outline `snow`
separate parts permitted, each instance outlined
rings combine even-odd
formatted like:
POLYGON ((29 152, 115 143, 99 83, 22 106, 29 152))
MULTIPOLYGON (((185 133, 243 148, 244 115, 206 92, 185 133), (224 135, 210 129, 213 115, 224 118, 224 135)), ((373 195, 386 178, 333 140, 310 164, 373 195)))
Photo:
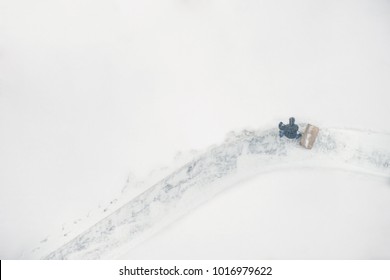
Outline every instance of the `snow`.
MULTIPOLYGON (((357 131, 349 131, 333 129, 323 130, 319 136, 316 146, 310 153, 298 145, 297 141, 280 139, 276 129, 268 131, 244 131, 240 134, 232 135, 221 145, 211 148, 157 183, 107 217, 103 219, 62 246, 52 252, 46 252, 45 258, 52 259, 107 259, 114 258, 125 250, 130 250, 141 242, 201 204, 209 200, 229 186, 236 185, 241 181, 259 173, 282 168, 302 166, 321 167, 329 167, 382 176, 387 177, 390 165, 390 148, 385 144, 390 143, 390 135, 357 131)), ((45 253, 44 249, 38 248, 41 255, 45 253)), ((238 205, 246 202, 241 200, 238 205)))
MULTIPOLYGON (((59 248, 180 167, 205 152, 210 145, 220 145, 227 132, 237 130, 264 131, 293 115, 298 121, 309 122, 322 128, 337 127, 389 133, 386 122, 389 118, 390 91, 389 68, 390 59, 389 14, 389 1, 350 0, 338 1, 157 1, 91 0, 51 1, 2 0, 0 4, 0 241, 0 259, 43 257, 38 251, 31 253, 34 248, 59 248), (179 151, 187 151, 180 162, 175 163, 174 158, 179 151)), ((389 145, 370 139, 369 147, 389 145)), ((380 161, 383 155, 373 154, 380 161)))
POLYGON ((390 259, 390 241, 388 237, 390 233, 390 223, 388 216, 390 205, 390 183, 388 178, 364 175, 332 169, 304 168, 293 168, 279 172, 270 172, 242 182, 230 188, 151 238, 118 257, 124 259, 390 259))

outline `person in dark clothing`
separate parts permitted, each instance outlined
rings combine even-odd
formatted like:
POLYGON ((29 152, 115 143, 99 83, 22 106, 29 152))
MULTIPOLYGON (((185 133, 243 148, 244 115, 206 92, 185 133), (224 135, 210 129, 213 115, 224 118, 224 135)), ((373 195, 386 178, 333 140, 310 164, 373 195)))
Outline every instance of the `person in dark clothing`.
POLYGON ((281 122, 279 124, 279 136, 281 137, 285 136, 290 139, 299 139, 302 135, 299 131, 298 133, 299 128, 298 125, 295 124, 295 120, 292 116, 289 120, 289 124, 286 124, 286 125, 281 122))

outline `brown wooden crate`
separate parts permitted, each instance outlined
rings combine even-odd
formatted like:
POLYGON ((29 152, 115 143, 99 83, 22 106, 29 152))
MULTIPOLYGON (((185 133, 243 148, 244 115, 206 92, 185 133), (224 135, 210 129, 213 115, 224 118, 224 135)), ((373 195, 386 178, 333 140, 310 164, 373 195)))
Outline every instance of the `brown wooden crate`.
POLYGON ((319 132, 319 128, 310 124, 309 123, 306 127, 305 131, 301 138, 300 144, 307 149, 311 149, 312 148, 317 137, 319 132))

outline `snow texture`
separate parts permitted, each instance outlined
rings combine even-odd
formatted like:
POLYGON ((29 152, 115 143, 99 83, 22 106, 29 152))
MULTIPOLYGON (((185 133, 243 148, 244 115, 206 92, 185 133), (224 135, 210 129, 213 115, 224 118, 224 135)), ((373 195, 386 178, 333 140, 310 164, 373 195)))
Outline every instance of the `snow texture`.
POLYGON ((40 255, 46 259, 108 259, 115 258, 120 252, 129 251, 133 247, 220 192, 236 183, 260 173, 294 167, 315 167, 334 168, 366 173, 381 176, 388 176, 390 172, 390 135, 365 131, 338 129, 321 129, 316 142, 312 150, 307 150, 300 146, 296 140, 280 139, 276 129, 264 131, 250 131, 246 130, 237 134, 233 133, 220 145, 211 148, 207 151, 157 183, 107 217, 59 248, 46 255, 40 255))

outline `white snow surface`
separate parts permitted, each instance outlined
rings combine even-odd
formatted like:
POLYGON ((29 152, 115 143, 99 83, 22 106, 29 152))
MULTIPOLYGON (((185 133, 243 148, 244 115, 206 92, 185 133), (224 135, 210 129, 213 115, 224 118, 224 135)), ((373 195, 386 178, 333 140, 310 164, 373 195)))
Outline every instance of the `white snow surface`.
POLYGON ((125 259, 265 259, 389 259, 390 236, 390 222, 387 215, 390 202, 388 177, 374 176, 330 168, 298 167, 286 170, 259 174, 253 178, 249 178, 232 187, 228 188, 219 195, 201 206, 133 248, 124 251, 116 257, 125 259))
MULTIPOLYGON (((211 148, 142 193, 104 219, 99 222, 64 245, 43 257, 50 259, 109 259, 118 257, 125 251, 131 252, 132 248, 141 242, 201 204, 209 200, 226 188, 233 186, 238 187, 240 182, 257 174, 285 168, 308 167, 313 168, 330 168, 370 174, 388 178, 390 171, 390 135, 370 132, 329 129, 322 129, 312 150, 307 150, 298 145, 297 141, 279 138, 277 128, 266 131, 244 131, 239 134, 230 136, 223 144, 211 148)), ((340 250, 339 256, 336 251, 332 256, 336 258, 344 255, 357 257, 340 250)), ((236 205, 245 204, 245 201, 237 201, 236 205)), ((317 182, 311 178, 311 183, 314 187, 317 182)), ((339 182, 332 183, 342 189, 339 182)), ((390 224, 387 224, 386 232, 390 231, 390 224)), ((389 189, 384 192, 390 198, 389 189)), ((385 238, 387 247, 390 241, 385 238)), ((303 256, 298 252, 296 257, 303 256)), ((317 250, 319 257, 322 252, 317 250)), ((372 192, 378 192, 373 187, 372 192)), ((290 213, 285 213, 288 218, 290 213)), ((383 195, 383 191, 377 193, 383 195)), ((258 223, 254 222, 255 228, 258 223)))
MULTIPOLYGON (((373 177, 369 174, 360 184, 369 184, 370 178, 382 178, 383 171, 372 162, 382 162, 387 153, 377 153, 374 150, 386 150, 386 143, 371 135, 386 135, 390 132, 387 122, 390 118, 390 2, 385 0, 0 0, 0 259, 45 258, 56 252, 56 258, 106 258, 112 250, 112 258, 146 256, 135 252, 150 243, 145 240, 180 216, 185 221, 185 207, 175 214, 173 202, 162 207, 168 218, 159 224, 154 222, 154 211, 143 219, 145 227, 142 236, 91 236, 95 240, 79 252, 71 245, 96 224, 102 225, 115 216, 109 216, 158 183, 211 151, 208 147, 216 143, 216 150, 227 144, 221 144, 226 132, 246 130, 256 136, 294 115, 297 121, 308 122, 337 138, 337 133, 327 127, 340 127, 340 143, 350 143, 350 157, 341 151, 340 157, 323 156, 327 153, 315 152, 321 160, 302 157, 311 154, 288 146, 289 157, 280 157, 287 163, 262 164, 261 153, 243 154, 237 159, 237 165, 209 187, 222 195, 212 199, 202 191, 195 192, 193 210, 201 201, 209 201, 196 211, 202 211, 226 195, 227 190, 246 190, 240 177, 267 176, 267 166, 275 167, 274 177, 293 176, 290 170, 300 161, 310 177, 314 166, 378 173, 373 177), (363 132, 353 137, 341 128, 353 128, 363 132)), ((371 179, 378 199, 386 199, 387 180, 371 179)), ((330 184, 347 183, 345 177, 329 175, 325 169, 317 176, 328 178, 330 184)), ((238 206, 246 204, 255 195, 249 189, 240 195, 248 195, 238 206)), ((363 258, 377 257, 383 249, 361 255, 363 258)), ((277 256, 299 256, 277 249, 277 256)), ((387 233, 386 222, 374 233, 387 233)), ((373 221, 379 221, 379 215, 372 209, 373 221)), ((277 180, 265 181, 278 189, 277 180)), ((381 212, 387 217, 390 211, 384 206, 381 212)), ((372 199, 371 209, 381 204, 372 199)), ((356 195, 363 201, 367 191, 356 195)), ((177 203, 185 203, 188 192, 177 203)), ((379 237, 384 249, 388 243, 379 237)), ((236 247, 237 257, 244 257, 236 247)), ((355 177, 349 179, 360 185, 355 177)), ((282 191, 277 199, 284 199, 282 191)))

